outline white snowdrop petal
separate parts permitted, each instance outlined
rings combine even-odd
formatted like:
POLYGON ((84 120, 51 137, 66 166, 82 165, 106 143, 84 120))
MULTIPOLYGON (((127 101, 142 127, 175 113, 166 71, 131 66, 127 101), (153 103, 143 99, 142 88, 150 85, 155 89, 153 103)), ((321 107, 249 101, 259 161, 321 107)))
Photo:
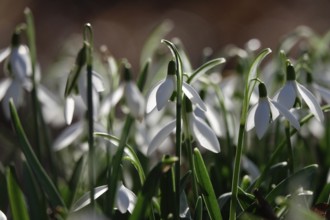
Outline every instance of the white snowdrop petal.
MULTIPOLYGON (((221 123, 219 123, 223 120, 220 117, 220 115, 213 107, 209 106, 207 106, 207 110, 208 109, 205 113, 205 115, 211 127, 215 133, 218 137, 222 137, 224 134, 222 130, 221 123)), ((200 108, 195 108, 198 109, 200 108)))
POLYGON ((246 131, 249 131, 255 127, 255 123, 254 121, 256 110, 258 106, 258 103, 256 104, 250 108, 250 109, 247 116, 246 125, 246 131))
POLYGON ((121 202, 121 210, 118 206, 118 208, 121 212, 122 213, 126 213, 124 212, 129 211, 131 214, 135 206, 136 202, 136 196, 132 191, 127 188, 121 183, 119 189, 118 188, 117 200, 118 202, 120 195, 119 197, 120 193, 124 199, 121 202), (128 200, 128 205, 126 199, 127 198, 128 200))
POLYGON ((158 111, 162 109, 168 102, 172 94, 175 89, 175 86, 173 76, 167 76, 166 80, 160 85, 156 93, 156 106, 158 111))
POLYGON ((5 95, 7 90, 12 82, 12 79, 10 78, 7 78, 3 79, 0 83, 0 100, 2 100, 5 95))
POLYGON ((0 210, 0 220, 7 220, 7 218, 5 214, 0 210))
POLYGON ((313 84, 313 86, 317 91, 318 92, 319 92, 321 96, 325 101, 325 102, 330 103, 330 90, 321 86, 317 85, 318 84, 313 84))
POLYGON ((84 126, 83 122, 77 122, 64 129, 60 135, 56 138, 53 144, 52 149, 54 151, 58 151, 66 147, 67 147, 75 141, 83 132, 84 128, 83 126, 84 126))
POLYGON ((2 49, 0 52, 0 62, 1 62, 6 58, 8 57, 11 51, 12 50, 8 47, 9 48, 2 49))
POLYGON ((24 45, 20 45, 19 47, 13 48, 12 48, 10 56, 10 62, 12 70, 15 76, 19 78, 20 80, 24 81, 26 77, 28 77, 32 75, 32 70, 29 52, 29 49, 24 45))
POLYGON ((17 108, 22 105, 23 99, 23 90, 19 81, 14 79, 8 88, 4 97, 2 101, 2 104, 3 108, 6 118, 10 119, 10 115, 9 102, 10 98, 12 98, 15 106, 17 108))
POLYGON ((126 192, 123 188, 123 187, 122 183, 117 192, 116 205, 120 212, 122 213, 126 213, 129 206, 130 200, 129 202, 129 198, 126 192))
POLYGON ((143 96, 137 87, 135 83, 131 82, 127 82, 126 84, 124 93, 125 97, 126 103, 129 109, 131 114, 136 118, 140 120, 142 119, 144 114, 145 108, 145 101, 143 96))
POLYGON ((147 96, 146 113, 148 114, 155 108, 157 104, 157 100, 156 95, 159 88, 165 80, 162 80, 160 81, 153 87, 152 88, 148 94, 147 96))
POLYGON ((254 119, 256 132, 259 139, 261 139, 266 132, 270 121, 270 109, 268 100, 264 99, 259 101, 259 104, 256 110, 254 119))
POLYGON ((292 108, 294 104, 295 100, 297 96, 295 86, 293 81, 287 81, 287 82, 282 88, 280 91, 274 99, 278 101, 281 105, 288 109, 292 108))
POLYGON ((210 151, 215 153, 219 153, 220 151, 220 145, 218 140, 215 134, 211 128, 203 121, 197 117, 192 113, 190 113, 189 116, 190 127, 192 134, 196 140, 201 146, 210 151))
POLYGON ((268 102, 271 104, 270 105, 269 104, 272 118, 273 121, 277 119, 277 118, 280 114, 279 110, 272 104, 271 103, 272 102, 274 101, 268 98, 268 102))
POLYGON ((163 127, 151 141, 148 148, 147 153, 147 155, 151 155, 161 144, 170 134, 175 128, 176 126, 176 120, 174 120, 170 122, 163 127))
POLYGON ((75 105, 74 98, 70 96, 69 96, 65 99, 64 114, 65 120, 68 126, 69 125, 70 125, 72 121, 75 105))
POLYGON ((308 106, 310 110, 319 121, 322 122, 324 119, 324 115, 322 110, 314 95, 307 89, 302 85, 298 83, 297 84, 297 89, 302 98, 306 103, 308 106))
POLYGON ((98 73, 94 71, 93 71, 92 75, 92 79, 93 87, 97 92, 101 92, 104 91, 104 87, 103 80, 102 76, 98 73))
POLYGON ((197 91, 190 85, 184 82, 183 81, 183 85, 182 90, 187 97, 189 98, 192 103, 198 105, 202 110, 207 111, 207 109, 203 101, 200 97, 197 91))
POLYGON ((290 122, 290 124, 298 130, 300 129, 300 125, 298 120, 296 119, 292 113, 280 104, 275 101, 271 100, 270 103, 270 105, 276 107, 281 114, 290 122))
POLYGON ((107 97, 105 98, 101 105, 100 113, 101 115, 105 115, 109 113, 114 106, 118 103, 123 96, 124 92, 124 86, 121 85, 111 94, 107 97))
MULTIPOLYGON (((82 197, 75 202, 72 208, 73 212, 75 212, 85 207, 90 204, 90 192, 86 192, 82 197)), ((94 191, 94 199, 96 199, 105 193, 108 189, 107 185, 101 185, 103 186, 96 187, 94 191)))

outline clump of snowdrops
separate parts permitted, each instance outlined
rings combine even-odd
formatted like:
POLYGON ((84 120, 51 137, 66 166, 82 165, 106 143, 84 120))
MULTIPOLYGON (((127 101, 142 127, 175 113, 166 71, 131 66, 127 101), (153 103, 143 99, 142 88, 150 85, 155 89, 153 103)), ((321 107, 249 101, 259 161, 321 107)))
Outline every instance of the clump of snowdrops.
POLYGON ((18 26, 12 34, 10 45, 0 52, 0 60, 3 64, 5 76, 0 81, 0 94, 3 116, 0 136, 3 159, 0 163, 0 219, 197 219, 320 219, 329 218, 330 121, 326 112, 330 109, 330 34, 319 36, 309 28, 300 27, 283 37, 276 49, 262 49, 258 40, 250 39, 242 49, 232 45, 211 53, 208 47, 196 69, 191 63, 183 44, 178 38, 165 40, 173 25, 169 20, 156 27, 144 44, 141 54, 139 67, 133 69, 128 59, 118 59, 111 54, 111 48, 94 46, 92 24, 85 24, 80 39, 68 43, 58 61, 42 70, 38 64, 35 32, 31 10, 25 9, 26 21, 18 26))

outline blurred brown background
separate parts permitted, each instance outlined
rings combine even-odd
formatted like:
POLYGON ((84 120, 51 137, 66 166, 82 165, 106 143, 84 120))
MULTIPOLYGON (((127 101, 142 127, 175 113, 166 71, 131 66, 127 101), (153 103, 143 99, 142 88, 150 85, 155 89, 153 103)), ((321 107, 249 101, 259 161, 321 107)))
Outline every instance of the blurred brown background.
POLYGON ((171 0, 163 1, 139 0, 134 1, 124 0, 6 0, 0 0, 0 48, 6 47, 9 43, 11 34, 17 24, 24 21, 23 11, 26 6, 31 8, 35 16, 38 54, 38 58, 43 69, 53 61, 63 45, 63 40, 75 33, 81 33, 84 23, 90 22, 94 29, 96 47, 104 43, 117 58, 127 57, 133 65, 138 65, 139 57, 142 45, 153 28, 164 19, 171 19, 175 26, 169 37, 177 36, 182 40, 193 62, 197 62, 200 58, 203 47, 209 46, 216 50, 229 43, 233 43, 242 46, 251 38, 261 39, 262 47, 275 47, 281 36, 300 25, 307 25, 320 34, 325 33, 330 27, 330 0, 284 0, 272 1, 254 0, 222 1, 208 0, 204 1, 192 0, 175 1, 171 0))

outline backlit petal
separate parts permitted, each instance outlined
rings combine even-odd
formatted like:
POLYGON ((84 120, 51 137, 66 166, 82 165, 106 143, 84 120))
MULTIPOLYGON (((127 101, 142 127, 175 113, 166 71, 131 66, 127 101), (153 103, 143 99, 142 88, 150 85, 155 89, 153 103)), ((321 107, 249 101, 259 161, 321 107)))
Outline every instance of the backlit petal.
POLYGON ((128 206, 125 198, 122 202, 121 200, 121 207, 120 209, 118 205, 118 209, 122 212, 120 213, 126 213, 124 212, 129 211, 131 214, 135 206, 136 202, 136 196, 132 191, 127 188, 122 184, 119 186, 118 193, 117 201, 118 203, 120 193, 122 195, 126 194, 125 195, 128 199, 128 206))
POLYGON ((156 103, 157 109, 158 111, 162 109, 168 102, 172 94, 175 89, 175 83, 174 76, 169 75, 163 83, 161 84, 156 93, 156 103))
POLYGON ((163 127, 151 141, 148 148, 147 153, 147 155, 151 155, 161 144, 170 134, 175 128, 176 126, 176 120, 174 120, 170 122, 163 127))
POLYGON ((297 97, 295 85, 293 84, 296 82, 291 81, 287 81, 286 83, 279 92, 274 98, 274 100, 276 100, 283 106, 288 109, 292 108, 294 104, 296 97, 297 97))
POLYGON ((65 99, 64 114, 65 120, 68 125, 70 125, 72 121, 75 105, 74 98, 70 96, 69 96, 65 99))
POLYGON ((198 105, 198 107, 205 111, 207 111, 207 109, 204 103, 200 97, 197 91, 190 85, 184 82, 183 81, 183 85, 182 90, 187 97, 189 98, 192 103, 198 105))
POLYGON ((319 92, 323 100, 324 99, 329 105, 330 103, 330 90, 321 86, 320 86, 316 84, 313 85, 313 87, 317 90, 315 91, 319 92))
POLYGON ((93 70, 92 79, 93 87, 97 92, 101 92, 104 91, 103 79, 102 78, 100 74, 94 71, 93 70))
POLYGON ((157 104, 157 100, 156 95, 159 88, 165 80, 162 80, 160 81, 153 87, 152 88, 149 93, 148 92, 147 98, 146 113, 148 114, 155 108, 157 104))
POLYGON ((204 121, 197 117, 192 113, 190 113, 189 116, 189 124, 192 134, 196 140, 201 146, 210 151, 215 153, 219 153, 220 151, 220 145, 218 140, 214 132, 213 131, 204 121))
POLYGON ((324 119, 324 115, 321 108, 316 99, 314 95, 307 89, 302 85, 298 83, 297 84, 297 89, 302 98, 306 103, 308 106, 310 110, 319 121, 322 122, 324 119))
POLYGON ((248 131, 255 127, 255 123, 254 121, 256 110, 258 106, 258 103, 256 104, 250 108, 250 109, 247 116, 246 125, 246 131, 248 131))
POLYGON ((282 115, 290 122, 290 124, 298 130, 300 129, 300 125, 298 121, 291 112, 284 107, 280 104, 275 101, 271 100, 270 102, 270 106, 272 106, 276 107, 281 114, 282 115))
POLYGON ((124 93, 126 103, 129 109, 131 114, 136 118, 140 120, 143 118, 145 109, 145 101, 143 96, 137 87, 135 83, 131 82, 127 82, 125 86, 124 93))
POLYGON ((0 210, 0 220, 7 220, 7 218, 5 214, 0 210))
POLYGON ((104 99, 103 103, 101 104, 101 108, 100 113, 101 115, 105 115, 109 113, 114 106, 118 103, 123 96, 124 92, 124 86, 121 85, 121 86, 117 88, 114 92, 104 99))
MULTIPOLYGON (((277 119, 277 118, 280 114, 279 110, 272 104, 270 103, 270 108, 272 119, 273 121, 277 119)), ((268 99, 268 102, 273 102, 274 101, 269 98, 268 99)))
POLYGON ((267 99, 262 99, 264 100, 259 100, 259 104, 256 110, 254 119, 256 131, 256 133, 259 139, 261 139, 266 132, 269 125, 270 119, 270 110, 269 103, 267 99))
POLYGON ((55 140, 52 147, 53 151, 58 151, 64 148, 69 146, 71 144, 76 140, 77 140, 79 136, 83 133, 84 127, 84 126, 83 122, 78 122, 76 123, 71 125, 63 130, 62 132, 55 140))
MULTIPOLYGON (((72 207, 73 212, 75 212, 85 207, 90 204, 90 192, 86 192, 81 198, 76 201, 72 207)), ((96 187, 94 190, 94 199, 96 199, 102 195, 108 190, 108 186, 106 185, 101 185, 103 186, 96 187)))
POLYGON ((11 49, 10 60, 11 67, 14 75, 20 79, 20 80, 24 81, 26 77, 28 77, 32 75, 32 68, 30 58, 29 51, 28 47, 24 45, 21 45, 17 47, 11 49))
POLYGON ((118 209, 121 213, 126 213, 129 206, 129 198, 125 190, 123 190, 123 187, 125 187, 121 184, 117 192, 116 205, 118 209))
POLYGON ((7 78, 3 79, 0 83, 0 100, 2 100, 4 96, 12 81, 12 79, 10 78, 7 78))

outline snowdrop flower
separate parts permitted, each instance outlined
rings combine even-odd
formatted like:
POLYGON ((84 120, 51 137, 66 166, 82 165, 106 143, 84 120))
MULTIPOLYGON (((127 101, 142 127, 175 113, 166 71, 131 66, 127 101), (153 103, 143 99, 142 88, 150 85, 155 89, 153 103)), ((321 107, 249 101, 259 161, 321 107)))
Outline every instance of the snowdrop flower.
POLYGON ((7 218, 5 214, 0 210, 0 220, 7 220, 7 218))
POLYGON ((291 125, 297 129, 300 129, 300 125, 296 118, 294 117, 292 113, 280 104, 275 101, 271 99, 267 96, 267 91, 264 83, 259 83, 259 99, 258 103, 251 107, 248 113, 247 118, 246 127, 246 131, 248 131, 255 127, 258 138, 261 139, 267 130, 270 123, 277 118, 280 114, 284 116, 291 124, 291 125))
MULTIPOLYGON (((177 83, 176 82, 176 78, 175 71, 176 73, 175 60, 174 62, 173 60, 169 62, 168 67, 168 71, 166 79, 162 80, 155 85, 150 91, 147 99, 147 103, 146 112, 149 113, 156 107, 158 111, 162 109, 167 103, 170 99, 172 95, 176 90, 177 83)), ((195 104, 203 110, 206 111, 206 107, 204 103, 198 94, 198 93, 192 86, 185 82, 183 82, 182 89, 183 93, 191 100, 191 102, 195 104)))
MULTIPOLYGON (((133 210, 135 206, 136 202, 137 199, 135 194, 130 190, 123 185, 121 181, 118 185, 117 193, 116 196, 115 207, 123 214, 127 212, 132 213, 133 210)), ((73 211, 75 212, 85 207, 89 204, 90 204, 90 192, 86 192, 79 200, 77 200, 73 206, 73 211)), ((108 186, 107 185, 103 185, 95 188, 95 193, 94 198, 96 199, 102 195, 108 190, 108 186)))
POLYGON ((23 95, 24 89, 28 91, 32 90, 32 82, 30 78, 32 75, 32 68, 31 64, 29 48, 27 46, 20 43, 20 31, 16 31, 12 38, 11 47, 5 49, 0 52, 0 63, 7 58, 6 66, 11 78, 6 78, 0 82, 0 100, 2 100, 2 106, 6 117, 10 119, 9 104, 9 99, 12 98, 16 107, 23 105, 23 95))
POLYGON ((130 68, 131 68, 130 64, 126 61, 124 64, 124 77, 125 81, 124 88, 124 95, 126 103, 129 109, 131 114, 140 121, 143 119, 145 110, 145 101, 143 96, 136 84, 132 81, 131 76, 130 68))
MULTIPOLYGON (((211 128, 200 118, 196 116, 192 109, 192 105, 188 98, 186 101, 187 110, 186 108, 187 118, 187 126, 186 130, 192 135, 199 145, 208 150, 215 153, 220 153, 220 145, 218 140, 215 134, 211 128)), ((153 153, 161 144, 171 132, 173 132, 176 127, 176 119, 166 124, 152 140, 148 148, 147 154, 149 155, 153 153)))
POLYGON ((283 106, 288 109, 292 108, 294 104, 297 97, 301 97, 306 103, 312 113, 315 117, 315 118, 321 122, 324 120, 324 115, 318 102, 314 95, 306 88, 302 85, 296 81, 296 77, 294 68, 291 63, 288 63, 287 68, 287 81, 285 84, 275 96, 274 99, 278 101, 283 106))
MULTIPOLYGON (((84 46, 79 52, 77 56, 76 63, 74 67, 70 73, 68 78, 65 90, 65 120, 68 125, 71 124, 74 112, 75 104, 74 96, 78 92, 82 99, 86 107, 87 105, 87 76, 86 53, 86 47, 84 46)), ((104 91, 103 81, 101 76, 93 70, 92 75, 92 79, 93 85, 92 89, 94 114, 97 112, 99 101, 97 93, 104 91)), ((93 116, 96 117, 96 115, 93 116)))

